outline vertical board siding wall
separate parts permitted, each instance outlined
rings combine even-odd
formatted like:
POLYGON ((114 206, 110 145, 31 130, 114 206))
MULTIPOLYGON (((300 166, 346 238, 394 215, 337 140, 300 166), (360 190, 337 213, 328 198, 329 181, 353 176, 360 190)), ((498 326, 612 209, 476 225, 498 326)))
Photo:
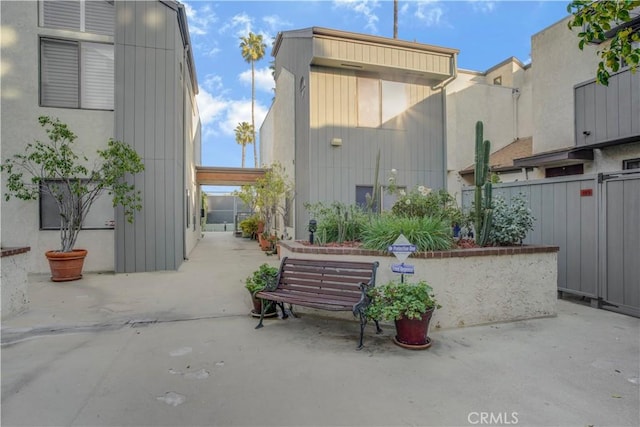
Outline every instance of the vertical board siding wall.
POLYGON ((604 229, 600 239, 606 250, 606 256, 601 262, 604 285, 602 291, 603 299, 616 307, 618 311, 640 317, 640 173, 635 175, 621 176, 604 182, 603 201, 605 208, 604 229))
MULTIPOLYGON (((500 184, 494 185, 493 197, 502 196, 507 202, 515 195, 524 194, 534 217, 534 228, 527 236, 524 243, 533 244, 557 245, 560 249, 558 253, 558 289, 595 298, 598 294, 597 285, 597 178, 593 176, 583 176, 577 177, 500 184), (592 189, 592 196, 581 196, 581 190, 592 189)), ((462 193, 462 201, 464 209, 470 209, 475 189, 466 187, 462 193)))
POLYGON ((384 185, 391 170, 395 168, 398 172, 397 184, 409 188, 421 184, 435 189, 444 188, 444 124, 442 90, 433 91, 429 86, 409 83, 409 109, 392 119, 393 129, 385 127, 370 128, 358 127, 357 96, 357 76, 353 71, 333 68, 312 67, 310 79, 310 100, 309 163, 310 201, 338 201, 349 204, 355 203, 355 189, 357 185, 373 185, 378 149, 380 153, 379 183, 384 185), (333 147, 330 142, 334 138, 342 139, 341 147, 333 147))
MULTIPOLYGON (((602 300, 604 308, 640 317, 640 265, 638 261, 640 252, 640 172, 630 171, 620 171, 599 176, 590 175, 495 185, 493 194, 509 200, 518 193, 524 194, 535 218, 534 230, 528 234, 525 244, 551 244, 559 246, 558 261, 558 290, 602 300)), ((473 189, 468 187, 463 190, 463 208, 469 209, 473 200, 473 189)))
POLYGON ((611 76, 607 87, 598 84, 594 81, 576 86, 575 91, 575 145, 580 146, 594 144, 636 136, 640 138, 640 73, 632 73, 629 69, 611 76))
POLYGON ((183 260, 184 220, 183 170, 184 165, 183 128, 182 122, 183 108, 182 70, 187 66, 183 62, 183 46, 177 23, 176 11, 159 2, 117 1, 116 6, 115 62, 115 137, 133 145, 141 156, 145 165, 145 171, 131 180, 142 193, 144 207, 136 215, 134 224, 126 223, 121 208, 116 211, 116 272, 150 271, 172 269, 177 269, 183 260))

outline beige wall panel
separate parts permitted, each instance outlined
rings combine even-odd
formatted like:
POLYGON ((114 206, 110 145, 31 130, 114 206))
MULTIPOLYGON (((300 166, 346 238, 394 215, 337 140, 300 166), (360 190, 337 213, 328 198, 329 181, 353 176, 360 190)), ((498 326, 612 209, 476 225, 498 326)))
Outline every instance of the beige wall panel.
POLYGON ((570 18, 566 19, 532 36, 532 47, 533 95, 533 121, 534 125, 533 144, 533 154, 566 147, 574 146, 574 85, 594 77, 598 61, 598 57, 596 53, 598 46, 585 45, 584 51, 579 50, 577 46, 578 40, 575 34, 567 30, 566 21, 570 18))

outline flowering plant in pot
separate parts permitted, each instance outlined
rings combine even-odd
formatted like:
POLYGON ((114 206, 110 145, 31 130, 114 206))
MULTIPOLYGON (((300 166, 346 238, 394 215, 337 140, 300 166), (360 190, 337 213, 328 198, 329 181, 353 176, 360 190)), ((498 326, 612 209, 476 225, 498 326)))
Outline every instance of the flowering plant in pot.
POLYGON ((391 281, 383 285, 375 287, 368 292, 372 302, 367 309, 367 316, 372 319, 394 321, 397 333, 394 339, 395 343, 405 348, 418 349, 428 348, 431 344, 431 340, 427 335, 431 317, 435 309, 440 307, 436 300, 431 286, 424 281, 419 281, 414 283, 408 282, 391 281))
MULTIPOLYGON (((252 301, 254 308, 251 312, 252 316, 259 317, 262 310, 262 300, 255 297, 256 293, 261 291, 268 287, 275 287, 277 282, 278 273, 279 271, 277 267, 273 267, 265 263, 264 263, 245 280, 245 287, 251 295, 252 301)), ((276 309, 275 304, 271 304, 264 315, 270 317, 276 315, 276 309)))
POLYGON ((0 170, 7 174, 5 199, 8 201, 12 197, 23 200, 37 200, 42 196, 50 198, 58 209, 60 237, 60 248, 45 253, 50 263, 53 281, 66 281, 80 279, 86 250, 78 249, 74 247, 86 216, 94 203, 105 191, 112 196, 113 206, 123 206, 126 220, 132 223, 135 211, 142 209, 140 192, 124 180, 125 175, 138 173, 144 170, 144 166, 138 153, 126 143, 110 139, 104 150, 97 150, 98 156, 91 169, 87 165, 90 159, 75 152, 73 145, 77 137, 64 122, 47 116, 41 116, 38 120, 48 136, 49 142, 36 141, 25 145, 23 153, 7 158, 0 166, 0 170))

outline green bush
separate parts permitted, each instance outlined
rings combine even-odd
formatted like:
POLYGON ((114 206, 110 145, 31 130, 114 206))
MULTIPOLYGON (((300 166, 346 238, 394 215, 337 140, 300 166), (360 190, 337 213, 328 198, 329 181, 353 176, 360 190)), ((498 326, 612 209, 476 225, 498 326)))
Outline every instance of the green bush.
POLYGON ((521 245, 523 240, 528 232, 533 230, 533 217, 531 211, 528 207, 524 195, 520 194, 511 198, 511 203, 507 204, 503 197, 498 196, 493 199, 493 208, 492 229, 489 238, 490 243, 499 246, 504 246, 521 245))
POLYGON ((444 189, 434 192, 423 186, 419 186, 408 193, 398 192, 399 196, 391 211, 395 216, 416 217, 422 217, 427 216, 436 218, 446 220, 451 224, 462 224, 464 221, 464 215, 457 205, 455 198, 444 189))
POLYGON ((254 271, 252 275, 246 278, 245 284, 245 288, 253 295, 258 292, 264 289, 269 285, 272 285, 276 283, 279 270, 277 267, 273 267, 265 263, 260 266, 258 270, 254 271))
POLYGON ((239 225, 244 235, 248 237, 255 235, 258 231, 258 227, 259 219, 257 215, 254 215, 241 221, 239 225))
POLYGON ((381 286, 372 288, 369 292, 371 303, 367 308, 367 316, 372 319, 389 321, 398 320, 403 317, 410 319, 418 319, 431 308, 439 307, 433 293, 431 286, 424 281, 420 281, 416 283, 401 283, 397 281, 392 281, 381 286))
POLYGON ((370 222, 363 223, 361 238, 363 248, 386 251, 389 245, 393 244, 398 237, 402 234, 421 251, 445 250, 451 248, 453 242, 451 225, 447 220, 431 217, 407 217, 385 214, 372 218, 370 222))
POLYGON ((317 226, 316 235, 319 242, 325 243, 336 242, 341 243, 347 241, 359 241, 363 226, 368 221, 369 215, 364 212, 361 208, 355 205, 346 205, 342 203, 335 202, 328 206, 320 202, 312 204, 306 202, 305 207, 317 222, 317 226))

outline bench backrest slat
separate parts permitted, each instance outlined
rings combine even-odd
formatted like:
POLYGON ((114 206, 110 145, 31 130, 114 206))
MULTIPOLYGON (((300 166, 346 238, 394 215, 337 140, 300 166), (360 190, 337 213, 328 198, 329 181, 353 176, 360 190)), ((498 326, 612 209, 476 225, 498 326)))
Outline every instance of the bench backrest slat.
POLYGON ((377 262, 363 262, 320 260, 293 259, 286 257, 281 262, 277 289, 293 296, 297 295, 301 297, 325 298, 334 300, 343 301, 348 304, 357 303, 361 297, 361 283, 370 284, 375 284, 375 275, 378 264, 377 262))

